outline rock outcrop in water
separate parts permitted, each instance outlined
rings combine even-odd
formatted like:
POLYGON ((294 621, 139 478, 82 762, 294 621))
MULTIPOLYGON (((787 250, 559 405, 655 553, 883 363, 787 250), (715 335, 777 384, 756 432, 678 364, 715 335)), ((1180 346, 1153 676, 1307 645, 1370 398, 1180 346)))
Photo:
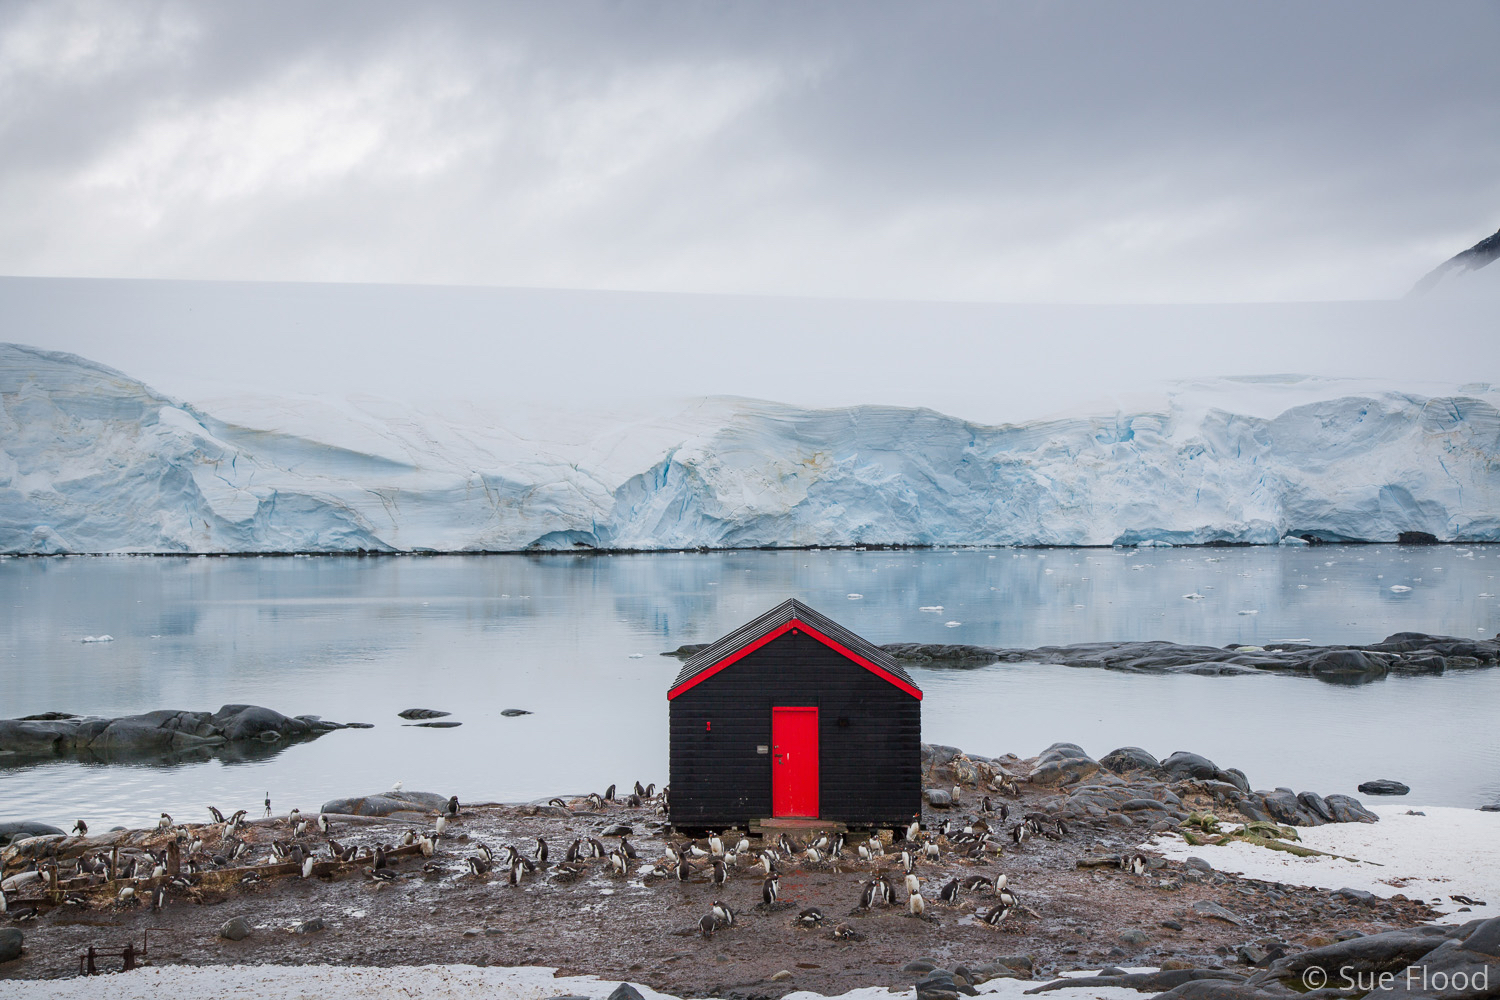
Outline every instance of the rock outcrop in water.
POLYGON ((1500 638, 1475 640, 1402 631, 1374 644, 1359 646, 1277 643, 1262 647, 1241 645, 1221 647, 1185 645, 1162 641, 1089 643, 1021 649, 959 644, 895 643, 881 647, 900 660, 932 667, 971 668, 1002 662, 1033 662, 1151 674, 1178 673, 1221 675, 1267 672, 1308 676, 1331 683, 1360 684, 1388 676, 1441 674, 1451 670, 1490 667, 1500 662, 1500 638))
POLYGON ((269 744, 306 740, 330 731, 353 727, 312 716, 289 717, 259 706, 237 704, 222 706, 216 713, 166 710, 116 718, 80 717, 56 712, 0 721, 0 755, 43 757, 69 754, 105 758, 149 757, 250 743, 269 744))

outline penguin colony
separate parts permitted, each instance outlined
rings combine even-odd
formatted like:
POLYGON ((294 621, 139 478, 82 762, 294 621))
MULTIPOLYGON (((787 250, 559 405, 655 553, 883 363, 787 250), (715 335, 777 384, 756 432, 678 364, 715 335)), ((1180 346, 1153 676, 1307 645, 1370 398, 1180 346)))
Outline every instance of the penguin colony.
MULTIPOLYGON (((995 929, 1029 911, 1021 904, 998 862, 1006 851, 1024 850, 1031 839, 1057 840, 1069 836, 1063 821, 1032 812, 1010 823, 1008 804, 981 797, 977 815, 924 830, 919 823, 878 836, 819 835, 803 843, 785 833, 754 846, 746 836, 667 840, 662 857, 643 859, 627 833, 607 843, 595 836, 578 836, 566 845, 551 845, 542 836, 524 845, 469 841, 461 851, 442 849, 462 811, 455 795, 427 829, 406 829, 397 843, 341 843, 337 836, 360 837, 359 825, 340 832, 338 823, 321 814, 309 817, 294 808, 285 818, 257 822, 254 829, 271 832, 269 839, 252 835, 243 809, 228 815, 208 805, 209 823, 180 823, 163 811, 155 828, 160 847, 84 852, 68 863, 57 859, 67 844, 53 845, 52 856, 31 860, 32 879, 19 879, 23 892, 37 903, 80 907, 98 905, 102 889, 113 908, 162 908, 178 895, 191 898, 208 873, 221 872, 249 886, 273 875, 328 878, 356 867, 370 882, 387 883, 410 877, 476 880, 522 890, 536 878, 563 884, 594 876, 638 879, 642 884, 705 883, 712 888, 710 907, 697 923, 697 933, 709 938, 733 928, 740 917, 725 899, 739 882, 760 887, 754 911, 762 916, 797 907, 781 898, 783 874, 793 870, 856 874, 850 893, 850 917, 887 909, 903 909, 909 917, 932 920, 933 907, 973 912, 976 921, 995 929)), ((593 814, 617 804, 667 815, 670 791, 636 783, 633 791, 617 798, 615 785, 573 804, 593 814)), ((0 912, 17 921, 36 920, 38 907, 17 904, 17 892, 0 891, 0 912)), ((826 918, 820 907, 800 908, 790 923, 808 930, 822 927, 826 918)), ((1144 855, 1120 858, 1120 868, 1140 876, 1149 866, 1144 855)), ((862 938, 846 921, 832 928, 835 940, 862 938)), ((80 818, 72 833, 87 837, 87 824, 80 818)), ((550 803, 574 813, 561 798, 550 803)))

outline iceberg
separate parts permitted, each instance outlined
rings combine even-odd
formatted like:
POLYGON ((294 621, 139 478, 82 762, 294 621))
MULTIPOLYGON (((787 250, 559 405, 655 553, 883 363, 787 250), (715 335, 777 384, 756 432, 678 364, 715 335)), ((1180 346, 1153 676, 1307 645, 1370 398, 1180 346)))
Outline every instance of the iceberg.
POLYGON ((1500 541, 1500 390, 1481 383, 1432 394, 1304 378, 1205 380, 1175 385, 1160 404, 1138 410, 988 426, 930 410, 872 405, 821 410, 739 398, 707 398, 650 412, 503 416, 466 404, 433 411, 382 399, 261 398, 217 408, 172 399, 127 375, 78 356, 0 344, 0 551, 18 554, 95 553, 459 552, 594 549, 625 550, 896 545, 949 546, 1276 544, 1287 540, 1392 541, 1414 533, 1444 541, 1500 541))

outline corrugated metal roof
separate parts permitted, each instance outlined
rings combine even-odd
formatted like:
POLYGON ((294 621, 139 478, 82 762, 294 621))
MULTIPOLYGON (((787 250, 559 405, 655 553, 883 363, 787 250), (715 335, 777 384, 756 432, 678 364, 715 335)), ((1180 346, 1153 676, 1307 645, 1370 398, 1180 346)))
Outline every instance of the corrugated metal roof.
POLYGON ((710 669, 730 655, 795 619, 812 628, 906 683, 916 690, 920 690, 902 666, 887 652, 793 597, 785 601, 769 611, 711 644, 689 658, 668 689, 675 690, 698 674, 710 669))

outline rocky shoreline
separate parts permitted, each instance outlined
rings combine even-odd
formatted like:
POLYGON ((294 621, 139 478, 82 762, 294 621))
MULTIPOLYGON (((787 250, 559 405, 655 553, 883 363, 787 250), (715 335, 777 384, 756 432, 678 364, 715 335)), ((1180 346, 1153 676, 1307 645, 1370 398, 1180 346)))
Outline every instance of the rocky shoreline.
MULTIPOLYGON (((1438 914, 1421 900, 1264 882, 1220 872, 1201 859, 1165 860, 1150 848, 1150 837, 1171 831, 1213 842, 1227 836, 1299 850, 1294 829, 1343 819, 1374 820, 1356 800, 1250 789, 1240 773, 1189 753, 1158 760, 1130 747, 1094 761, 1069 744, 1057 744, 1035 758, 983 758, 940 746, 924 747, 924 833, 939 855, 914 861, 927 913, 909 917, 903 890, 895 906, 860 909, 861 885, 882 874, 900 886, 903 831, 874 831, 884 854, 865 861, 855 851, 868 833, 852 830, 842 859, 782 855, 780 897, 771 907, 763 903, 757 839, 726 866, 726 882, 715 885, 704 861, 682 882, 667 873, 666 846, 684 844, 649 800, 578 800, 460 806, 426 858, 420 839, 401 847, 407 833, 432 836, 449 799, 441 794, 355 796, 322 804, 332 826, 326 835, 290 816, 250 820, 228 832, 217 822, 80 837, 54 835, 18 840, 0 853, 12 913, 35 909, 26 923, 0 922, 26 935, 22 957, 0 965, 0 979, 48 979, 75 975, 89 945, 113 956, 151 926, 149 961, 158 965, 333 964, 394 967, 426 963, 546 967, 646 985, 675 995, 774 1000, 795 989, 834 995, 865 984, 911 989, 927 1000, 952 996, 995 978, 1035 979, 1040 986, 1064 971, 1123 965, 1161 968, 1159 977, 1119 983, 1154 992, 1183 989, 1194 1000, 1254 1000, 1299 969, 1299 957, 1346 945, 1384 954, 1386 934, 1416 935, 1466 962, 1475 928, 1425 928, 1438 914), (196 872, 124 881, 98 875, 48 891, 50 864, 67 873, 101 855, 155 857, 171 846, 202 864, 196 872), (531 858, 538 836, 550 844, 549 860, 511 886, 502 865, 476 875, 468 861, 511 844, 531 858), (998 904, 993 890, 981 886, 944 902, 939 890, 950 881, 1004 874, 1017 905, 997 929, 980 920, 998 904), (620 848, 623 834, 639 855, 620 871, 605 857, 565 860, 570 843, 620 848), (717 898, 737 912, 734 922, 704 937, 698 924, 717 898), (313 859, 309 871, 272 853, 275 842, 313 859), (983 818, 993 834, 979 841, 961 831, 983 818), (249 932, 232 941, 219 933, 235 917, 249 932), (1012 831, 1029 818, 1040 833, 1016 842, 1012 831), (328 855, 329 838, 354 855, 346 863, 328 855), (1199 998, 1194 985, 1240 991, 1199 998), (377 878, 373 848, 391 848, 377 878), (152 913, 152 893, 159 887, 166 905, 152 913), (224 854, 245 843, 238 860, 224 854)), ((731 851, 742 830, 723 836, 731 851)))
MULTIPOLYGON (((1029 648, 994 647, 969 644, 917 643, 888 643, 880 647, 902 662, 930 668, 972 669, 999 663, 1038 663, 1149 674, 1183 673, 1210 676, 1274 673, 1310 677, 1334 684, 1360 684, 1390 676, 1438 675, 1449 671, 1492 667, 1500 662, 1500 637, 1479 640, 1403 631, 1370 645, 1319 645, 1285 642, 1257 646, 1234 644, 1223 647, 1189 645, 1163 641, 1099 642, 1029 648)), ((686 644, 660 655, 685 659, 704 649, 707 644, 686 644)))
POLYGON ((334 730, 370 727, 362 723, 341 724, 310 715, 290 717, 260 706, 232 704, 213 712, 162 710, 115 718, 83 717, 56 711, 0 721, 0 762, 8 756, 26 758, 70 755, 105 762, 178 755, 209 754, 239 751, 242 756, 255 756, 255 746, 278 746, 309 740, 334 730))

